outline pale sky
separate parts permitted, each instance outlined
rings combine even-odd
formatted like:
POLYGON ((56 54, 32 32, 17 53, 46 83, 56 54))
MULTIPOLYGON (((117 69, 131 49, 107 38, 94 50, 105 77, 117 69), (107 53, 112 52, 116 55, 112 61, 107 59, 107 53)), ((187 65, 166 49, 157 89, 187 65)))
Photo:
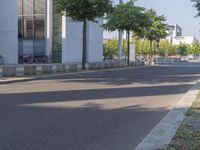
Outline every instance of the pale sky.
MULTIPOLYGON (((167 23, 170 24, 178 24, 183 30, 183 35, 188 36, 194 36, 198 39, 200 40, 200 17, 198 18, 194 18, 194 17, 197 13, 196 9, 193 6, 192 8, 193 3, 188 0, 137 0, 136 3, 136 5, 141 6, 147 8, 147 9, 152 8, 157 11, 159 15, 165 15, 167 19, 167 23)), ((115 0, 116 3, 119 0, 115 0)), ((128 0, 124 0, 125 3, 128 0)))

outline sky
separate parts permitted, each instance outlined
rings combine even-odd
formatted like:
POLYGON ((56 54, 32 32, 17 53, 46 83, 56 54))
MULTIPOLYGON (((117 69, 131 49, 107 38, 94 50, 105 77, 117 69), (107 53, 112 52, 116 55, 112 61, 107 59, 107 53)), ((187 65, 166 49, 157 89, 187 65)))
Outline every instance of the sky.
MULTIPOLYGON (((182 28, 184 37, 185 36, 194 36, 198 39, 200 40, 200 17, 194 18, 196 17, 194 17, 197 13, 196 9, 193 7, 193 3, 188 0, 137 0, 136 3, 137 6, 141 6, 146 8, 148 9, 152 8, 160 15, 165 15, 167 20, 167 23, 172 25, 177 24, 182 28)), ((118 0, 115 0, 115 2, 118 2, 118 0)), ((125 3, 128 0, 124 0, 125 3)), ((108 32, 106 35, 107 36, 108 32)))

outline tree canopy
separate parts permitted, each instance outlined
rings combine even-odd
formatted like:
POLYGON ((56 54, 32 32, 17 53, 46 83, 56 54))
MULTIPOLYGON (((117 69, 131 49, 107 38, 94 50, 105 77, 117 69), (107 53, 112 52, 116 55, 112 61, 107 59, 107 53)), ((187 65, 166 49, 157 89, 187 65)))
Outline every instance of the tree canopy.
POLYGON ((115 6, 112 12, 113 13, 108 14, 106 18, 106 22, 107 21, 104 25, 104 28, 110 31, 120 30, 124 30, 127 31, 127 45, 128 61, 127 63, 129 67, 130 61, 130 31, 134 32, 139 34, 142 30, 140 29, 146 28, 144 27, 150 26, 152 22, 148 15, 146 13, 146 9, 142 7, 135 6, 134 3, 135 1, 130 0, 132 1, 125 3, 120 3, 119 5, 115 6))
POLYGON ((198 13, 197 13, 196 17, 199 16, 200 16, 200 0, 192 0, 190 1, 195 3, 194 4, 193 6, 197 9, 198 13))
POLYGON ((148 10, 147 11, 147 15, 152 19, 152 23, 151 26, 146 27, 142 32, 143 35, 144 33, 144 37, 145 37, 150 40, 153 41, 153 40, 155 41, 159 41, 161 39, 166 37, 167 35, 167 24, 164 22, 166 21, 165 16, 161 15, 162 16, 157 15, 156 11, 152 9, 148 10))
POLYGON ((145 12, 146 10, 145 8, 136 6, 135 7, 134 2, 131 1, 126 3, 118 5, 113 9, 112 13, 108 14, 106 18, 106 22, 107 21, 104 25, 104 28, 110 31, 119 30, 132 31, 136 32, 140 32, 141 27, 145 27, 151 24, 151 21, 145 12))
POLYGON ((95 21, 96 18, 100 18, 104 16, 105 14, 106 13, 111 11, 112 9, 112 2, 109 0, 56 0, 57 2, 57 7, 56 5, 57 11, 58 13, 62 13, 64 15, 71 17, 73 21, 78 21, 82 22, 87 19, 89 21, 95 21))

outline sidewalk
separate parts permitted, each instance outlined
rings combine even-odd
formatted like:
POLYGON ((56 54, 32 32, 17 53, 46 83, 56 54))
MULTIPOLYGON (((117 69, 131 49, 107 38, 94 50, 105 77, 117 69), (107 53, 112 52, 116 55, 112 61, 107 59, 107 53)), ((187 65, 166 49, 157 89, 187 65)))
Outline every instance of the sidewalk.
POLYGON ((186 115, 185 118, 173 139, 169 145, 165 148, 159 150, 200 150, 200 92, 197 98, 194 102, 190 109, 187 111, 185 115, 186 115))
POLYGON ((95 72, 97 71, 79 71, 81 72, 77 72, 63 73, 48 74, 36 75, 29 76, 13 77, 0 77, 0 85, 3 84, 8 84, 20 82, 25 82, 33 80, 42 79, 53 77, 59 76, 57 77, 63 76, 77 74, 84 73, 95 72))
MULTIPOLYGON (((183 121, 185 117, 187 111, 192 106, 193 102, 199 98, 200 88, 200 84, 198 81, 193 87, 193 88, 188 91, 182 98, 174 108, 167 114, 153 130, 149 133, 137 147, 135 150, 200 150, 200 148, 196 149, 186 149, 179 147, 170 147, 171 145, 165 149, 161 149, 163 148, 169 144, 172 140, 175 135, 175 140, 176 138, 176 134, 179 134, 179 130, 178 133, 177 132, 178 128, 182 133, 182 127, 184 123, 183 121)), ((200 133, 199 135, 198 144, 200 147, 200 133)), ((183 138, 188 138, 186 133, 186 137, 183 138)), ((183 132, 183 135, 185 135, 185 132, 183 132)), ((200 112, 199 114, 199 119, 200 117, 200 112)), ((198 120, 199 121, 199 125, 200 125, 200 121, 198 120)), ((179 142, 179 139, 176 140, 179 142)), ((199 131, 196 133, 200 132, 200 129, 199 131)), ((181 143, 182 144, 185 142, 181 143)))
POLYGON ((42 79, 54 77, 66 76, 69 75, 82 74, 86 73, 101 72, 107 71, 118 70, 122 70, 130 68, 138 68, 149 67, 147 66, 134 66, 132 67, 116 68, 105 69, 99 70, 89 70, 83 71, 73 72, 61 73, 47 74, 35 75, 29 76, 13 77, 0 77, 0 85, 3 84, 8 84, 20 82, 25 82, 33 80, 42 79))

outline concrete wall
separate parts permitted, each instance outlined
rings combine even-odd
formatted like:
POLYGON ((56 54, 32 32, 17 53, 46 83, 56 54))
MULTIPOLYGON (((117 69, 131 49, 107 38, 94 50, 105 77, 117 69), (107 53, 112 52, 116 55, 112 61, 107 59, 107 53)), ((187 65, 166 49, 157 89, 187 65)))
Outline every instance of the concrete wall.
POLYGON ((101 28, 103 22, 101 18, 100 20, 99 18, 98 23, 89 22, 89 31, 88 35, 89 35, 88 39, 89 43, 88 48, 88 61, 89 63, 96 62, 102 62, 103 52, 103 31, 102 26, 101 28))
MULTIPOLYGON (((80 23, 76 23, 74 22, 69 18, 63 17, 62 22, 62 62, 65 63, 74 63, 81 62, 82 60, 82 37, 83 39, 82 33, 83 27, 82 29, 83 24, 79 22, 80 23)), ((102 61, 103 51, 103 31, 101 27, 100 27, 102 24, 102 20, 98 20, 100 21, 98 23, 94 23, 90 22, 88 24, 88 62, 100 62, 102 61)))
POLYGON ((63 17, 62 22, 62 62, 64 63, 68 63, 81 62, 82 60, 82 23, 77 23, 73 22, 70 18, 63 17))
POLYGON ((18 48, 18 20, 17 16, 18 12, 18 0, 12 0, 12 2, 9 0, 1 0, 0 3, 0 55, 2 55, 6 64, 17 64, 18 48))

